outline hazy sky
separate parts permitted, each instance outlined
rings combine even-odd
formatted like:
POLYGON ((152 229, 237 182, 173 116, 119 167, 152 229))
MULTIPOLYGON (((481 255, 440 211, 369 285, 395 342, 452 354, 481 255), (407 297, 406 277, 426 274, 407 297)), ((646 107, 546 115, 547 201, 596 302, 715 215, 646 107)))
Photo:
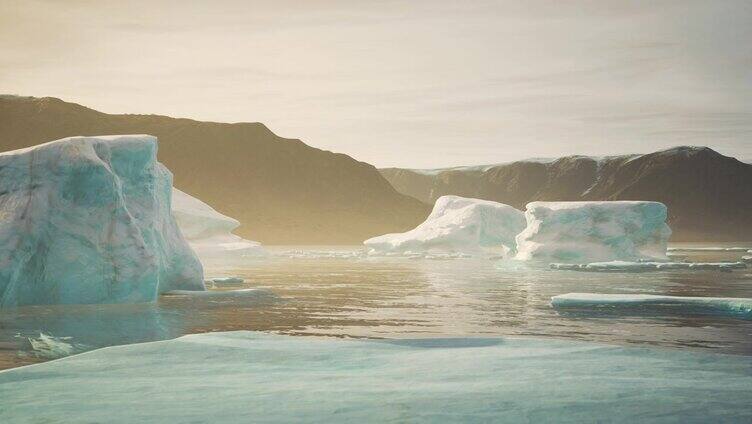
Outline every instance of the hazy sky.
POLYGON ((527 157, 644 152, 681 144, 708 145, 724 153, 752 160, 752 1, 557 1, 316 1, 168 1, 0 0, 0 93, 58 97, 111 113, 154 113, 205 120, 263 122, 281 136, 299 138, 316 147, 342 152, 379 166, 431 167, 502 162, 527 157))

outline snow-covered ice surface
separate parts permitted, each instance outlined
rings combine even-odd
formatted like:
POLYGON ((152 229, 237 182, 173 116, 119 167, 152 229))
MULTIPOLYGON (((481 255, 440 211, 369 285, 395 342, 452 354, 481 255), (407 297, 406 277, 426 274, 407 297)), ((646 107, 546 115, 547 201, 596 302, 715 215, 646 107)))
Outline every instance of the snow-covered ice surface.
POLYGON ((96 137, 72 137, 25 149, 0 154, 0 307, 34 304, 123 303, 154 301, 160 292, 176 289, 204 290, 202 266, 182 236, 170 212, 172 174, 157 161, 157 139, 146 135, 96 137))
POLYGON ((9 423, 56 422, 158 423, 189 422, 235 423, 240 422, 594 422, 749 422, 752 418, 752 359, 748 357, 646 348, 629 348, 571 341, 516 338, 453 338, 386 340, 362 340, 282 336, 253 332, 228 332, 185 336, 174 340, 106 348, 42 364, 0 372, 0 393, 3 404, 13 407, 0 408, 0 421, 9 423))
POLYGON ((727 262, 639 262, 617 261, 610 261, 608 262, 597 262, 581 264, 557 263, 550 264, 550 269, 591 272, 641 272, 656 271, 679 270, 706 270, 729 271, 742 269, 746 269, 747 265, 743 261, 727 262))
POLYGON ((388 234, 366 240, 364 244, 372 254, 394 253, 419 254, 426 252, 434 253, 463 252, 480 253, 487 249, 498 253, 515 252, 515 237, 525 226, 524 214, 511 206, 491 201, 451 196, 441 196, 436 202, 431 213, 426 220, 414 229, 404 233, 388 234))
POLYGON ((607 202, 533 202, 528 204, 525 214, 527 226, 516 238, 518 252, 516 256, 517 260, 531 260, 543 262, 558 262, 577 263, 611 261, 666 260, 667 242, 671 232, 666 222, 667 210, 663 203, 642 201, 609 201, 607 202))
POLYGON ((262 256, 267 253, 258 242, 246 240, 232 233, 240 224, 237 220, 219 213, 210 206, 200 200, 177 189, 173 189, 173 214, 184 236, 192 247, 203 260, 218 256, 236 255, 249 256, 262 256))
POLYGON ((701 312, 733 316, 752 319, 752 298, 695 297, 639 294, 611 294, 589 293, 569 293, 561 295, 553 296, 550 304, 556 308, 580 308, 603 307, 634 307, 664 305, 690 309, 694 312, 701 312))

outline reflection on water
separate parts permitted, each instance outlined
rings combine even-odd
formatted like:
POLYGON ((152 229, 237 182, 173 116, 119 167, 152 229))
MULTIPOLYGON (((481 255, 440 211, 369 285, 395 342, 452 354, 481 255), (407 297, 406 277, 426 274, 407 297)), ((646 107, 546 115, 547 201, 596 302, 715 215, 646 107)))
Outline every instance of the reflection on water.
MULTIPOLYGON (((571 292, 663 294, 681 296, 752 297, 752 269, 726 273, 707 271, 673 271, 650 273, 585 273, 551 270, 486 259, 461 259, 439 260, 396 258, 369 258, 358 255, 327 255, 325 248, 308 249, 322 255, 273 256, 265 259, 247 259, 232 263, 211 263, 206 266, 207 277, 238 276, 246 280, 230 289, 260 288, 275 295, 259 296, 163 296, 155 305, 100 305, 27 307, 0 311, 0 369, 50 359, 36 350, 30 340, 39 340, 41 334, 69 344, 77 351, 119 344, 159 340, 197 332, 239 330, 256 330, 280 333, 389 338, 512 335, 570 338, 620 344, 642 344, 713 349, 728 353, 752 355, 752 321, 731 317, 708 316, 697 313, 630 309, 628 313, 593 311, 556 312, 549 304, 551 296, 571 292)), ((730 260, 740 255, 732 252, 690 253, 690 260, 730 260)), ((348 251, 340 246, 336 252, 348 251)), ((277 251, 290 252, 289 247, 277 251)))

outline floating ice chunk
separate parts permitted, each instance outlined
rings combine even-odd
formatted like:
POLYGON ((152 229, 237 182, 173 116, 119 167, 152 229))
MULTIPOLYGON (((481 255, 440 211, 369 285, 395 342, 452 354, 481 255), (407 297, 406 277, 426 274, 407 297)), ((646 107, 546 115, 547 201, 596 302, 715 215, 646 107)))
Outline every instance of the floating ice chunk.
POLYGON ((748 263, 752 263, 752 256, 743 256, 741 259, 743 262, 748 263))
POLYGON ((173 189, 173 205, 172 212, 183 234, 193 248, 202 259, 218 256, 234 255, 247 256, 262 256, 267 254, 258 242, 246 240, 232 233, 240 224, 237 220, 221 214, 202 201, 177 189, 173 189))
POLYGON ((240 277, 219 277, 215 278, 212 278, 206 281, 213 285, 234 285, 243 284, 245 280, 240 277))
POLYGON ((365 257, 366 253, 362 250, 345 251, 337 250, 313 250, 297 249, 295 250, 290 250, 277 253, 274 255, 276 256, 293 259, 357 259, 365 257))
POLYGON ((669 247, 667 250, 670 252, 752 252, 748 247, 669 247))
POLYGON ((238 289, 236 290, 214 290, 198 291, 174 290, 164 293, 165 296, 178 296, 201 297, 224 298, 249 298, 247 297, 256 298, 276 297, 271 291, 263 289, 238 289))
POLYGON ((607 201, 603 202, 533 202, 528 204, 525 214, 527 226, 516 238, 518 251, 516 259, 552 262, 592 262, 622 260, 626 261, 647 260, 666 260, 666 245, 671 232, 666 223, 667 211, 663 203, 640 201, 607 201))
POLYGON ((71 342, 71 337, 55 337, 40 332, 38 337, 32 337, 26 338, 34 355, 41 358, 50 359, 55 359, 67 356, 86 350, 86 346, 71 342))
POLYGON ((194 334, 172 340, 107 348, 54 361, 0 372, 2 403, 13 407, 0 408, 0 421, 9 423, 30 422, 76 423, 81 422, 131 423, 136 422, 204 422, 219 423, 260 422, 279 423, 302 422, 350 423, 355 422, 626 422, 749 422, 752 418, 749 399, 752 395, 752 377, 749 357, 673 349, 634 348, 550 339, 499 338, 425 339, 383 341, 286 336, 247 332, 194 334), (208 389, 212 396, 229 402, 207 402, 208 389))
POLYGON ((576 264, 554 263, 550 264, 551 269, 576 271, 599 272, 639 272, 654 271, 677 270, 709 270, 730 271, 736 269, 744 269, 748 266, 742 262, 710 262, 704 263, 698 262, 694 263, 690 262, 639 262, 617 261, 611 261, 609 262, 598 262, 583 264, 576 264))
POLYGON ((98 137, 72 137, 25 149, 0 154, 0 307, 34 304, 129 303, 154 301, 159 293, 174 289, 204 290, 202 265, 182 236, 170 212, 172 174, 157 161, 157 141, 155 137, 144 135, 98 137))
POLYGON ((569 293, 561 295, 551 297, 551 306, 558 308, 575 308, 617 306, 666 305, 685 307, 738 316, 752 318, 752 298, 696 297, 671 296, 640 294, 608 294, 586 293, 569 293))
POLYGON ((388 234, 368 239, 364 243, 373 253, 436 252, 477 252, 486 249, 508 252, 515 252, 515 237, 525 226, 524 213, 508 205, 490 201, 452 196, 442 196, 437 200, 431 213, 426 220, 414 229, 404 233, 388 234))

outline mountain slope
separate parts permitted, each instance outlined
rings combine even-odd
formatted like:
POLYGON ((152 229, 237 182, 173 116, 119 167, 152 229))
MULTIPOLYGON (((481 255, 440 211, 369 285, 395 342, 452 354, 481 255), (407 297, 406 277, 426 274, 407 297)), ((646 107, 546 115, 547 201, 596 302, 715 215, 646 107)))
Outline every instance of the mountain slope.
POLYGON ((312 148, 299 140, 280 138, 260 123, 226 123, 204 122, 153 115, 121 115, 107 114, 54 98, 0 96, 0 151, 17 149, 73 135, 150 134, 159 137, 159 158, 174 174, 175 186, 206 202, 222 213, 237 219, 242 223, 236 234, 268 244, 327 244, 358 243, 367 238, 389 232, 403 231, 413 227, 423 220, 429 211, 429 206, 396 192, 372 165, 357 161, 346 155, 312 148))
POLYGON ((522 208, 529 202, 537 200, 562 201, 585 200, 653 200, 662 202, 669 207, 669 223, 674 233, 672 241, 729 241, 752 240, 752 166, 704 147, 679 147, 643 155, 628 155, 599 158, 572 156, 546 161, 522 161, 499 165, 426 171, 390 168, 380 170, 398 191, 429 203, 442 195, 451 194, 497 201, 522 208))

